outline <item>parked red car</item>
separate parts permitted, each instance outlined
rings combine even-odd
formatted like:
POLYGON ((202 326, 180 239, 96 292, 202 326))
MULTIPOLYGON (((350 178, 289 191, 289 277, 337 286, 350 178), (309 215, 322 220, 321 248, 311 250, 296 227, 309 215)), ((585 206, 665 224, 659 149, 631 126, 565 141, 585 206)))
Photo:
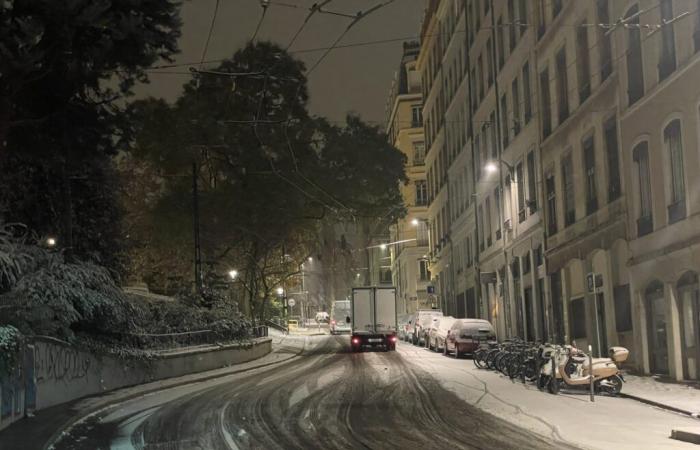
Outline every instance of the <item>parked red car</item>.
POLYGON ((446 355, 452 352, 457 359, 460 355, 471 354, 484 342, 496 342, 496 338, 494 330, 490 322, 482 319, 457 319, 452 325, 446 339, 443 353, 446 355))

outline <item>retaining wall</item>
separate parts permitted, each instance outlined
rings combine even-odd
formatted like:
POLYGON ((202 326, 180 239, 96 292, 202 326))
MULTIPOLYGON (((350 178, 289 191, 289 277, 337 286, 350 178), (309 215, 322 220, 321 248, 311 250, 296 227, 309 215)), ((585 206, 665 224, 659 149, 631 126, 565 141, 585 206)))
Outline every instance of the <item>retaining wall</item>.
POLYGON ((133 385, 205 371, 242 363, 262 357, 271 351, 271 338, 254 339, 251 343, 189 349, 158 354, 153 360, 120 359, 113 356, 93 354, 76 348, 59 340, 41 337, 26 347, 23 367, 12 379, 0 380, 0 429, 24 416, 26 412, 45 408, 79 398, 133 385))

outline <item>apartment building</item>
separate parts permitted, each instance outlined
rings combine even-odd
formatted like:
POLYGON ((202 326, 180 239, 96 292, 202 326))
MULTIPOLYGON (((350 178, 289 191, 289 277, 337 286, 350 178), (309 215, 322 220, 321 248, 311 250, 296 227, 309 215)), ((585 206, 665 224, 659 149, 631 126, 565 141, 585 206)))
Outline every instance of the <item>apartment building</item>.
POLYGON ((603 355, 610 345, 624 345, 632 350, 629 366, 642 372, 664 374, 680 380, 700 378, 700 289, 698 284, 700 228, 700 180, 693 176, 699 167, 700 75, 700 2, 696 0, 583 1, 445 0, 428 2, 421 33, 421 48, 417 60, 423 86, 430 237, 430 270, 440 303, 448 314, 491 319, 502 338, 511 336, 569 342, 603 355))
POLYGON ((391 270, 394 286, 396 286, 399 309, 399 313, 413 313, 416 309, 429 307, 427 288, 430 277, 427 258, 428 248, 428 232, 426 216, 428 200, 425 167, 425 144, 423 131, 422 102, 420 75, 416 69, 416 60, 419 50, 419 45, 416 41, 404 43, 401 62, 392 84, 386 107, 387 119, 387 135, 391 143, 406 156, 406 172, 409 182, 401 185, 401 193, 407 209, 407 216, 391 226, 390 233, 391 270))
POLYGON ((700 179, 697 175, 700 165, 700 125, 700 14, 700 3, 696 0, 641 1, 615 5, 615 16, 631 17, 640 12, 632 21, 642 24, 672 22, 650 35, 647 31, 632 28, 616 30, 614 45, 626 51, 616 53, 619 75, 619 119, 624 188, 627 192, 628 276, 631 312, 624 317, 632 324, 638 367, 646 373, 665 374, 678 380, 700 378, 700 306, 698 282, 700 266, 700 179))

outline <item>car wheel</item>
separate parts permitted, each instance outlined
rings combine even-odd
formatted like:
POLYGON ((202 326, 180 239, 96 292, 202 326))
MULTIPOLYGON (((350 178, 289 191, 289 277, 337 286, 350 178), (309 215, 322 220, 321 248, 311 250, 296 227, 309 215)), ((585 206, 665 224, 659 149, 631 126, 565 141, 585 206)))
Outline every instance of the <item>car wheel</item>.
POLYGON ((459 351, 457 344, 455 342, 454 349, 454 355, 455 359, 459 359, 460 354, 459 351))
POLYGON ((448 356, 448 354, 447 343, 445 343, 447 342, 443 343, 443 354, 444 356, 448 356))

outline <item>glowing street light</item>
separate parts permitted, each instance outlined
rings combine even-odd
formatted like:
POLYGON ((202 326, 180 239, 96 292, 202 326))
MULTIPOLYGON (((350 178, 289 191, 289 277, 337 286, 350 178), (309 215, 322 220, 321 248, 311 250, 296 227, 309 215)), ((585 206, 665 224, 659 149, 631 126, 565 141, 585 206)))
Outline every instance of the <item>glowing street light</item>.
POLYGON ((313 258, 312 257, 308 257, 308 262, 311 263, 313 262, 313 258))
POLYGON ((278 287, 276 290, 277 295, 279 296, 283 296, 284 292, 284 289, 282 287, 278 287))
POLYGON ((381 244, 380 247, 381 250, 386 250, 387 248, 387 244, 381 244))
POLYGON ((493 162, 490 162, 486 164, 484 168, 485 169, 487 173, 495 173, 498 169, 497 165, 493 162))
POLYGON ((57 241, 55 238, 51 237, 50 237, 46 239, 46 245, 49 247, 55 247, 57 243, 57 241))
POLYGON ((229 277, 233 280, 234 280, 238 277, 239 273, 237 270, 233 269, 228 272, 229 277))
POLYGON ((414 226, 418 226, 420 222, 417 218, 415 218, 411 220, 411 224, 414 226))

